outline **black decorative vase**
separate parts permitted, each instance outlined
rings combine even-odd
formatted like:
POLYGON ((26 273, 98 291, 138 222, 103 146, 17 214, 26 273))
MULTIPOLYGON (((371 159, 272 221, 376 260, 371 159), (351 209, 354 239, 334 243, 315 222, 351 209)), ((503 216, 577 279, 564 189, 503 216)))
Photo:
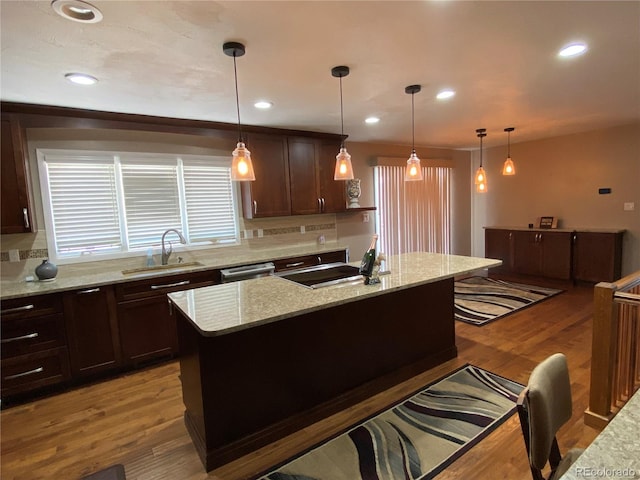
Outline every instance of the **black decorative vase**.
POLYGON ((52 263, 46 258, 35 270, 36 275, 40 281, 50 281, 54 280, 58 272, 58 269, 56 265, 52 263))

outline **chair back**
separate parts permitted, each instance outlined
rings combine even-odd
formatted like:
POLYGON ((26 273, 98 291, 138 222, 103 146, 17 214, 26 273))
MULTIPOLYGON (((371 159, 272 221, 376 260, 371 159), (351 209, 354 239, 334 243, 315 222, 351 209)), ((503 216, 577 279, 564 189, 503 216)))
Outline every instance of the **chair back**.
POLYGON ((521 394, 518 403, 518 409, 534 478, 542 478, 541 474, 536 475, 534 469, 538 471, 542 470, 548 461, 554 470, 561 459, 555 436, 560 427, 571 418, 572 410, 571 390, 567 363, 565 355, 558 353, 549 357, 535 367, 530 376, 528 385, 521 394))

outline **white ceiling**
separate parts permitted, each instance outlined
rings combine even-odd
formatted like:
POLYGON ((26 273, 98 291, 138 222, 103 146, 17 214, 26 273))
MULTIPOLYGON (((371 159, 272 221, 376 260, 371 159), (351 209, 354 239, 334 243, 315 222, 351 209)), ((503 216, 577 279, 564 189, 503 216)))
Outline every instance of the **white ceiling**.
POLYGON ((349 65, 352 73, 343 79, 345 130, 351 141, 411 143, 411 97, 403 92, 407 85, 422 84, 422 92, 415 96, 416 145, 474 149, 478 145, 475 128, 487 128, 486 146, 507 144, 504 128, 513 125, 512 143, 618 125, 640 119, 640 1, 380 1, 91 1, 105 16, 99 24, 71 22, 54 13, 49 1, 0 1, 1 34, 1 100, 193 119, 236 122, 232 59, 221 52, 224 41, 240 41, 246 45, 246 55, 237 59, 242 122, 247 124, 340 133, 339 82, 329 71, 336 65, 349 65), (587 41, 590 50, 582 57, 561 60, 555 55, 561 47, 576 40, 587 41), (100 82, 92 87, 71 85, 63 74, 76 71, 98 76, 100 82), (457 95, 449 101, 436 101, 435 94, 443 87, 455 88, 457 95), (260 98, 274 102, 272 110, 258 111, 252 104, 260 98), (381 122, 371 127, 363 123, 366 116, 379 115, 381 122))

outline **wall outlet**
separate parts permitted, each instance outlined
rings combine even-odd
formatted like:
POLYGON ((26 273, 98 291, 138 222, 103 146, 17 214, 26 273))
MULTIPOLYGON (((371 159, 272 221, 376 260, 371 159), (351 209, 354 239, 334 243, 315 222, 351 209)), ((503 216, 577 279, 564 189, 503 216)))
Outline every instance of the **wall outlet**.
POLYGON ((263 238, 264 234, 263 229, 258 229, 258 238, 263 238))
POLYGON ((362 215, 363 224, 364 223, 368 223, 370 220, 370 216, 368 212, 364 212, 362 215))
POLYGON ((635 206, 634 202, 625 202, 623 206, 624 211, 633 211, 635 210, 635 206))
POLYGON ((253 237, 253 230, 244 230, 244 233, 245 239, 252 239, 253 237))
POLYGON ((301 225, 300 228, 300 232, 301 234, 305 234, 306 232, 305 226, 303 225, 301 225))
POLYGON ((20 257, 19 250, 17 249, 10 249, 9 252, 9 261, 12 262, 18 262, 20 261, 20 257))

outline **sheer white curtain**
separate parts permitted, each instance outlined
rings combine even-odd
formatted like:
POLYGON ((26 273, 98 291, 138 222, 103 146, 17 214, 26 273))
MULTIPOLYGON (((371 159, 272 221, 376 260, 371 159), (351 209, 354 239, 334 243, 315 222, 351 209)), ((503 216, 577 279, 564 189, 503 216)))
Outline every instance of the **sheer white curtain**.
POLYGON ((374 181, 377 228, 379 236, 379 251, 389 254, 397 254, 418 251, 444 253, 450 253, 450 168, 442 167, 422 167, 424 181, 404 182, 404 166, 375 166, 374 171, 374 181))

